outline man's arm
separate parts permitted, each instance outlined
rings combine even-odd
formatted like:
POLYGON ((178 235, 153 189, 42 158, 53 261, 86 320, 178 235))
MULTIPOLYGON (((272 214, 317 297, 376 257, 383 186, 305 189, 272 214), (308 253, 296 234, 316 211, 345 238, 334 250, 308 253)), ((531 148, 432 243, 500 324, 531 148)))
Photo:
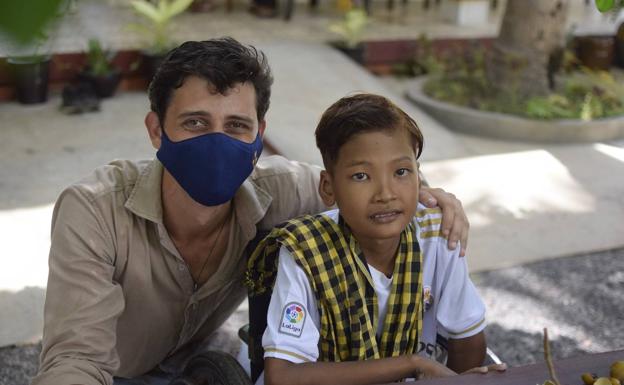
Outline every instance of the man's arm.
POLYGON ((454 372, 435 361, 415 355, 405 355, 396 357, 363 361, 337 362, 317 362, 296 364, 285 360, 274 358, 265 358, 265 384, 270 385, 316 385, 320 384, 327 385, 362 385, 392 382, 411 377, 416 378, 423 374, 428 378, 454 376, 454 372))
POLYGON ((482 331, 479 333, 469 337, 458 339, 448 339, 448 357, 447 366, 454 371, 458 373, 461 373, 473 368, 481 366, 485 358, 486 350, 486 342, 484 332, 482 331))
POLYGON ((116 322, 124 307, 123 293, 120 286, 113 283, 114 264, 114 247, 111 234, 104 224, 92 201, 75 188, 70 188, 63 193, 57 202, 53 216, 49 265, 49 274, 45 305, 43 345, 39 372, 33 381, 33 385, 54 384, 83 384, 90 385, 111 384, 113 375, 119 364, 115 349, 116 341, 116 322))

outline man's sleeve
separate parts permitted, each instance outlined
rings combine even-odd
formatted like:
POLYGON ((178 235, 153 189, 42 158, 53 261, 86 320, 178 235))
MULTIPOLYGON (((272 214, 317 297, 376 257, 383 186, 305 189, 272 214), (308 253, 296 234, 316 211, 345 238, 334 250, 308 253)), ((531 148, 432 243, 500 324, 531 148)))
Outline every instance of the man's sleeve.
POLYGON ((278 224, 295 217, 307 214, 316 214, 327 210, 328 208, 323 202, 318 192, 321 169, 320 167, 300 162, 288 160, 280 156, 269 156, 256 166, 255 175, 255 181, 272 196, 271 207, 258 226, 264 229, 270 229, 278 224))
POLYGON ((111 384, 113 374, 120 365, 115 348, 117 319, 125 306, 121 287, 113 282, 115 251, 113 236, 110 229, 104 222, 93 201, 76 188, 68 188, 60 197, 55 207, 52 223, 51 244, 49 259, 49 273, 45 307, 43 344, 39 372, 33 381, 32 385, 81 384, 111 384))
POLYGON ((477 290, 469 277, 466 258, 458 258, 459 247, 450 251, 442 238, 438 243, 438 254, 436 270, 436 279, 442 284, 439 291, 440 296, 437 308, 436 317, 439 326, 439 331, 445 338, 457 339, 469 337, 481 332, 486 326, 485 315, 485 306, 477 290))
POLYGON ((320 174, 322 170, 320 167, 298 162, 295 162, 300 171, 297 178, 297 184, 298 201, 300 205, 298 208, 298 212, 295 216, 310 214, 316 214, 327 210, 328 208, 324 203, 321 198, 318 191, 319 190, 320 174))
POLYGON ((283 247, 280 251, 278 272, 267 314, 267 328, 263 336, 262 342, 265 352, 264 357, 280 358, 294 363, 313 362, 318 360, 319 316, 315 300, 308 280, 304 272, 296 263, 291 255, 283 247))

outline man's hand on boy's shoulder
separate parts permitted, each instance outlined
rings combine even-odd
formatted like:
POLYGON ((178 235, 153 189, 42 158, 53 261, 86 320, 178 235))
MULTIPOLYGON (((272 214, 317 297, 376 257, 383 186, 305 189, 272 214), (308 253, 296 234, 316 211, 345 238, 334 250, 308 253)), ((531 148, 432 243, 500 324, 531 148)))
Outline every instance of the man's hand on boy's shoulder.
POLYGON ((457 247, 458 240, 461 246, 460 255, 461 257, 465 256, 468 240, 469 222, 462 205, 461 201, 452 194, 442 190, 444 189, 421 186, 419 194, 419 201, 427 207, 432 207, 439 206, 442 210, 442 222, 441 226, 444 237, 448 239, 448 247, 453 250, 457 247))

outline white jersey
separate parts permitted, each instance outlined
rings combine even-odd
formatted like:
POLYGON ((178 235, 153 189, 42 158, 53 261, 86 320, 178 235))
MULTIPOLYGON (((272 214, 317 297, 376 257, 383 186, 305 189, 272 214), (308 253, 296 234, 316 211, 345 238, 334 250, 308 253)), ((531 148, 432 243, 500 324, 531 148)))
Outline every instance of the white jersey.
MULTIPOLYGON (((418 354, 445 362, 446 352, 443 341, 448 338, 455 339, 469 337, 482 331, 485 327, 485 307, 469 277, 465 258, 458 257, 459 247, 454 251, 448 249, 446 239, 437 236, 442 216, 419 204, 414 222, 419 243, 423 257, 423 327, 418 354)), ((278 271, 267 314, 267 326, 262 341, 265 352, 264 357, 273 357, 296 363, 317 361, 319 356, 318 342, 319 338, 320 319, 315 296, 305 273, 286 249, 281 248, 279 258, 278 271)), ((393 280, 369 265, 379 305, 378 319, 384 319, 393 280)), ((324 213, 338 223, 338 209, 324 213)), ((384 322, 379 322, 377 333, 380 334, 384 322)))

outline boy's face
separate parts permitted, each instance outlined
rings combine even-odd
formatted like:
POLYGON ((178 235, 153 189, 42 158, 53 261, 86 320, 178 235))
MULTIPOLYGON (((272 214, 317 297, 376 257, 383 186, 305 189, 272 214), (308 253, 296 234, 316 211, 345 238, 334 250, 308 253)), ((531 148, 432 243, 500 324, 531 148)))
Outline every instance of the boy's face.
POLYGON ((416 156, 409 133, 404 129, 395 129, 390 131, 382 131, 358 134, 349 139, 340 149, 332 170, 322 172, 319 190, 326 204, 337 204, 343 217, 358 240, 371 239, 385 239, 397 237, 412 219, 416 211, 419 182, 416 156))

